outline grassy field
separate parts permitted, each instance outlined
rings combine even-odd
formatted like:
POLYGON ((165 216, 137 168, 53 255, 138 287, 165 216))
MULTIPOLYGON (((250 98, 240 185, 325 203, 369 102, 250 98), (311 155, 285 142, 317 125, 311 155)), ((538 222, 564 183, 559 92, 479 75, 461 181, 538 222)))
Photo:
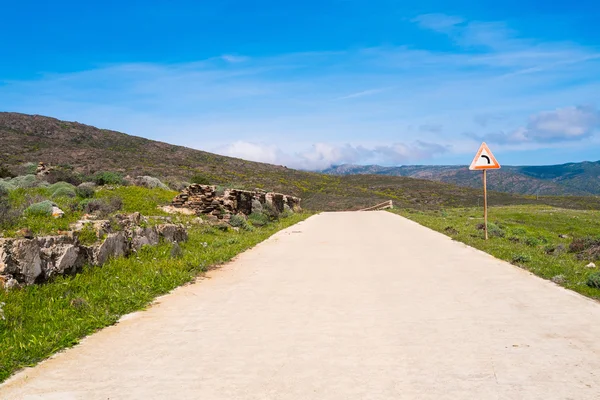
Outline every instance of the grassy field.
POLYGON ((216 265, 226 262, 241 252, 257 244, 281 229, 303 220, 308 214, 296 214, 251 231, 223 231, 207 225, 200 225, 190 230, 189 242, 180 244, 181 252, 174 251, 171 244, 143 248, 136 257, 113 259, 101 267, 88 267, 79 275, 58 278, 47 284, 29 286, 23 289, 8 292, 0 291, 0 343, 0 382, 7 378, 18 369, 35 364, 60 350, 75 345, 82 337, 115 323, 122 315, 142 309, 150 304, 154 298, 192 280, 199 274, 216 265))
POLYGON ((600 289, 588 286, 589 277, 598 276, 598 268, 587 268, 586 265, 597 258, 600 254, 593 251, 600 242, 600 212, 589 210, 571 210, 547 206, 515 206, 491 207, 489 213, 489 224, 490 239, 485 242, 483 231, 480 226, 483 222, 483 210, 479 208, 457 208, 432 211, 393 210, 399 214, 469 245, 528 270, 544 279, 551 279, 556 283, 589 297, 600 300, 600 289), (589 254, 584 254, 587 247, 589 254))

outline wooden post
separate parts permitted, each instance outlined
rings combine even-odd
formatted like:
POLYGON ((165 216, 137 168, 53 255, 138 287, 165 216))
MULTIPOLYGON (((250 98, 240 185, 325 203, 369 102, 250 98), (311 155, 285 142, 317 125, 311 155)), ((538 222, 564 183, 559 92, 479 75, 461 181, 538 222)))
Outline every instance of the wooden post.
POLYGON ((483 172, 483 177, 484 197, 484 218, 485 240, 488 240, 488 220, 487 199, 487 177, 486 172, 488 171, 484 169, 483 172))

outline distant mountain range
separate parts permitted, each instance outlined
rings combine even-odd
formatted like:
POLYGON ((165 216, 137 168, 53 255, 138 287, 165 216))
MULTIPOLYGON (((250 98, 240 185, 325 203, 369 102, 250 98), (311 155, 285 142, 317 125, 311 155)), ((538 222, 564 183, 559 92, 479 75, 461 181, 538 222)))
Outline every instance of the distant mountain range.
MULTIPOLYGON (((600 161, 544 166, 504 166, 499 170, 489 172, 488 186, 490 190, 530 195, 600 195, 600 161)), ((392 176, 400 176, 424 179, 454 184, 465 187, 480 188, 482 184, 481 172, 470 171, 467 166, 410 166, 386 167, 375 165, 369 165, 365 166, 345 164, 331 167, 321 172, 341 176, 370 174, 392 176)))

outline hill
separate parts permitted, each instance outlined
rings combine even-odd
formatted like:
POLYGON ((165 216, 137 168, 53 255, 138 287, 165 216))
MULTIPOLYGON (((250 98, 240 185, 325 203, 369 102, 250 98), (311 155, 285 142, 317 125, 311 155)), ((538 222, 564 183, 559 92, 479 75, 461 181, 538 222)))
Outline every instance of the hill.
MULTIPOLYGON (((142 138, 110 130, 101 129, 75 122, 62 121, 49 117, 11 113, 0 113, 0 137, 2 144, 0 151, 0 163, 9 170, 18 171, 22 163, 43 161, 52 165, 60 166, 81 174, 91 174, 101 171, 116 171, 130 176, 147 175, 158 177, 168 182, 179 181, 189 181, 194 174, 203 173, 212 184, 251 189, 258 188, 277 191, 301 197, 305 208, 316 210, 346 210, 363 208, 391 199, 400 207, 419 209, 432 209, 456 206, 476 206, 479 202, 482 194, 478 190, 422 179, 415 179, 401 176, 367 175, 338 176, 294 170, 281 166, 247 161, 142 138)), ((600 208, 600 201, 588 198, 545 197, 536 202, 575 208, 600 208)), ((505 193, 493 192, 489 194, 491 204, 502 205, 536 203, 534 198, 505 193)))
MULTIPOLYGON (((600 195, 600 161, 544 166, 503 166, 499 171, 493 171, 493 176, 488 182, 490 190, 530 195, 600 195)), ((481 176, 469 170, 467 166, 412 166, 384 167, 376 165, 361 166, 355 165, 342 165, 332 167, 321 172, 341 176, 355 174, 373 174, 389 176, 403 176, 430 180, 454 184, 467 187, 477 188, 481 187, 481 176)))

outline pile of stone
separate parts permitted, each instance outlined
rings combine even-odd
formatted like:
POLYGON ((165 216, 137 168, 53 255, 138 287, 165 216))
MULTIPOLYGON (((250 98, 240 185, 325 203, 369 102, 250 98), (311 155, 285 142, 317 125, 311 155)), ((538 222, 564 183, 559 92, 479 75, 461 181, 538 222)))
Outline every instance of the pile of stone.
POLYGON ((233 215, 241 213, 247 215, 253 212, 261 212, 263 205, 270 205, 279 212, 283 212, 287 209, 297 212, 300 211, 300 203, 301 199, 296 197, 272 192, 267 192, 257 189, 253 191, 233 189, 225 189, 222 194, 218 193, 215 186, 207 185, 193 184, 184 189, 172 202, 172 206, 178 208, 185 208, 193 210, 197 214, 204 214, 211 215, 219 219, 227 220, 233 215))
POLYGON ((161 238, 170 243, 187 241, 187 232, 184 226, 170 223, 160 224, 151 227, 147 225, 147 219, 138 213, 118 216, 118 229, 113 229, 109 220, 81 220, 72 226, 72 230, 62 235, 31 238, 0 238, 0 287, 9 288, 43 282, 57 275, 78 273, 84 265, 102 265, 111 258, 127 256, 138 251, 143 245, 157 245, 161 238), (98 241, 90 245, 81 244, 78 237, 85 228, 94 230, 98 241))

